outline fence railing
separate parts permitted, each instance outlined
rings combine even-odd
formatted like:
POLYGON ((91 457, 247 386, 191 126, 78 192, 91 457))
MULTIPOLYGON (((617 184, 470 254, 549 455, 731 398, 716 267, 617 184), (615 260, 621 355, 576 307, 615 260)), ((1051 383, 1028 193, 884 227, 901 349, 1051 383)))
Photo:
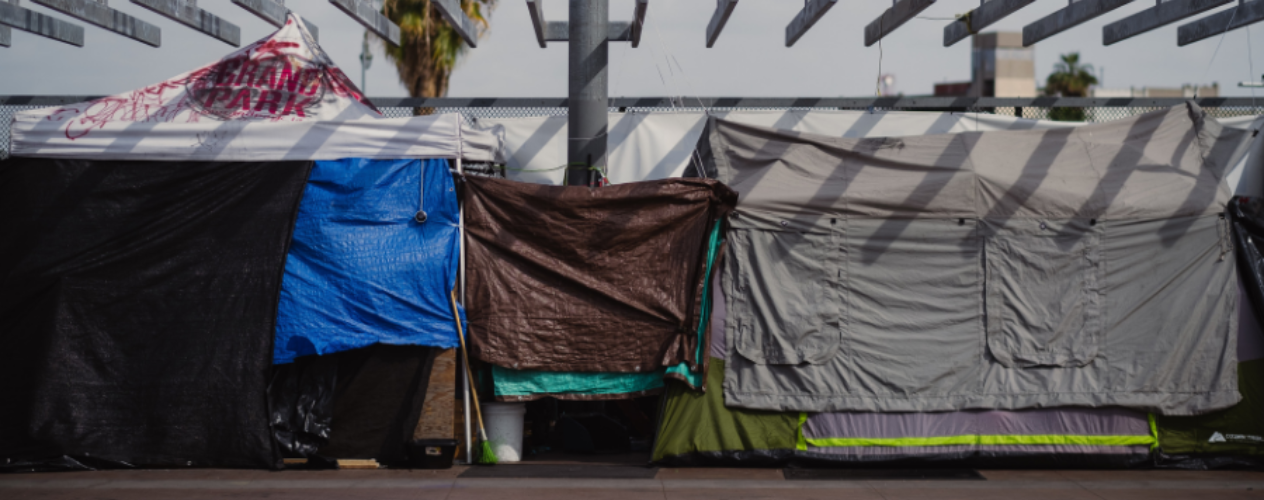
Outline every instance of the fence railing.
MULTIPOLYGON (((1074 117, 1088 122, 1104 122, 1183 104, 1192 100, 1216 118, 1264 114, 1264 98, 1236 97, 1172 98, 1075 98, 1053 97, 1018 98, 966 97, 828 97, 619 97, 609 99, 611 112, 645 113, 747 110, 785 110, 792 109, 957 112, 974 112, 1042 119, 1074 117), (1069 114, 1058 110, 1078 110, 1069 114)), ((424 113, 458 113, 475 122, 480 119, 566 115, 567 98, 416 98, 378 97, 370 99, 386 117, 401 117, 424 113)), ((78 103, 102 97, 89 95, 0 95, 0 158, 7 157, 10 146, 10 130, 13 114, 22 110, 78 103)))

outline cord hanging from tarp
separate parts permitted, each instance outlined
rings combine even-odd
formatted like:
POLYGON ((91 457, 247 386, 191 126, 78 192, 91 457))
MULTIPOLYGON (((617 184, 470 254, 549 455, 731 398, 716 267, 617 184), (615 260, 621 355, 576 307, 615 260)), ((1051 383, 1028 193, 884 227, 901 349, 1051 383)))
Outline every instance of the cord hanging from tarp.
POLYGON ((414 220, 419 223, 424 224, 428 218, 424 208, 424 188, 426 180, 424 171, 425 169, 426 161, 419 162, 419 211, 414 215, 414 220))

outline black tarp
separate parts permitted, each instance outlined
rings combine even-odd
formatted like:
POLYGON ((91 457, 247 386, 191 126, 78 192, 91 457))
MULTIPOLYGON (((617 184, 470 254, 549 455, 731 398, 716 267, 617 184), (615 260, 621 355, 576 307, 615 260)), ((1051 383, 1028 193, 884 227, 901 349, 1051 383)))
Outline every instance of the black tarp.
POLYGON ((1240 278, 1250 304, 1243 304, 1239 307, 1252 307, 1257 318, 1264 318, 1264 199, 1240 197, 1233 199, 1228 208, 1228 213, 1234 229, 1234 242, 1236 247, 1240 278))
POLYGON ((319 464, 335 459, 374 459, 383 464, 398 464, 406 459, 404 444, 411 440, 420 416, 436 349, 420 346, 399 346, 376 344, 368 347, 321 356, 301 356, 292 363, 276 366, 269 392, 272 404, 274 437, 285 456, 319 458, 319 464))
POLYGON ((247 163, 88 161, 13 158, 0 164, 0 457, 10 463, 64 465, 278 467, 280 457, 270 437, 266 396, 279 290, 286 251, 311 162, 247 163))

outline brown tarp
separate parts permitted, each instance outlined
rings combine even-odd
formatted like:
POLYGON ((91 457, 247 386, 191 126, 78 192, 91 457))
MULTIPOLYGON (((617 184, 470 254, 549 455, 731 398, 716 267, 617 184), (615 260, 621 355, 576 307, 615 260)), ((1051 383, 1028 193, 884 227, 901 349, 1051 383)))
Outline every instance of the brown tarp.
POLYGON ((686 362, 696 366, 698 301, 704 279, 707 238, 713 222, 729 213, 738 195, 718 181, 706 179, 670 179, 593 188, 537 185, 483 177, 466 177, 464 187, 467 226, 468 314, 473 353, 481 360, 505 367, 523 370, 602 372, 642 372, 686 362))

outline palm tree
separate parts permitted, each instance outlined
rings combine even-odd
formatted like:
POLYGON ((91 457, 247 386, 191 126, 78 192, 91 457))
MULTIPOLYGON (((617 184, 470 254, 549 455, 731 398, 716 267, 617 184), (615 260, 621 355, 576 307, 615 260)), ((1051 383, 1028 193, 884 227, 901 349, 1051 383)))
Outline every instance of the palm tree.
MULTIPOLYGON (((1047 79, 1045 90, 1045 94, 1050 96, 1075 97, 1087 97, 1089 87, 1098 83, 1092 65, 1080 64, 1078 51, 1059 56, 1061 61, 1055 64, 1054 71, 1047 79)), ((1053 108, 1050 113, 1050 119, 1061 121, 1082 121, 1087 117, 1083 108, 1053 108)))
MULTIPOLYGON (((384 0, 382 10, 383 14, 399 26, 401 33, 400 46, 395 46, 385 43, 385 54, 396 66, 400 79, 412 97, 443 97, 448 92, 448 82, 451 74, 466 47, 460 35, 445 21, 430 0, 384 0)), ((461 9, 480 27, 480 34, 489 26, 488 21, 496 0, 460 0, 461 9)))

